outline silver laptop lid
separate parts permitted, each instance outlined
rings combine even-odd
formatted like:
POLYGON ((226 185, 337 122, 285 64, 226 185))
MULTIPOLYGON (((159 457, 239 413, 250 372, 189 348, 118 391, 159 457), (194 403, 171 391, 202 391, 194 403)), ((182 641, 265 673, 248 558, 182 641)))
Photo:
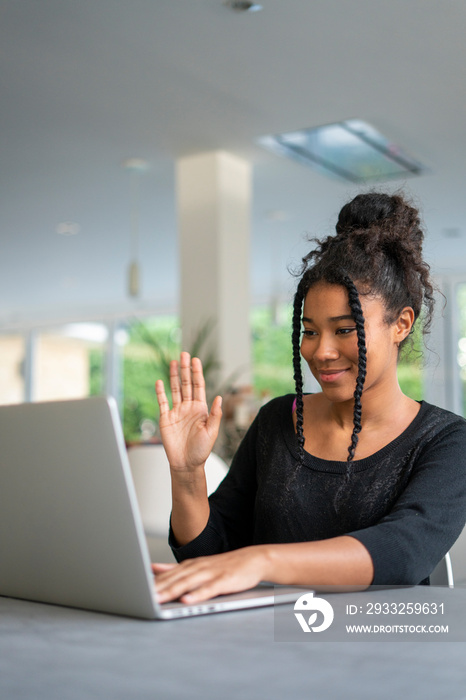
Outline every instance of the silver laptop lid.
POLYGON ((146 618, 154 618, 153 578, 150 569, 150 561, 129 466, 116 402, 111 398, 96 397, 87 399, 8 406, 0 406, 0 595, 146 618))

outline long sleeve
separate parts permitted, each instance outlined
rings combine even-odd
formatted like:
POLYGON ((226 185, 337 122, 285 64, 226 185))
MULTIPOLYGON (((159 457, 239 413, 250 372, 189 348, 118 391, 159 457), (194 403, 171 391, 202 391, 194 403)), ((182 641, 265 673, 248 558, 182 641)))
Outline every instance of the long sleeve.
POLYGON ((357 539, 368 549, 374 564, 374 585, 406 584, 411 585, 416 584, 428 577, 437 564, 451 547, 465 526, 466 516, 466 469, 465 462, 466 430, 463 423, 458 423, 456 427, 449 426, 436 436, 433 444, 427 444, 418 456, 417 463, 407 486, 387 515, 374 525, 348 534, 357 539))

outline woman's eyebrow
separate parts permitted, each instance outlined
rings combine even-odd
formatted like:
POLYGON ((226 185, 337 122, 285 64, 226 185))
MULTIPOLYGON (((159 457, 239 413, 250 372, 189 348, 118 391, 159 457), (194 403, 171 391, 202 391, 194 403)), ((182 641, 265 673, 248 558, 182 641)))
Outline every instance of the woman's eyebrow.
MULTIPOLYGON (((343 320, 350 320, 354 321, 353 315, 349 314, 348 315, 344 315, 332 317, 331 316, 328 320, 332 322, 335 322, 343 320)), ((305 317, 303 315, 302 320, 304 322, 313 323, 313 321, 311 318, 305 317)))

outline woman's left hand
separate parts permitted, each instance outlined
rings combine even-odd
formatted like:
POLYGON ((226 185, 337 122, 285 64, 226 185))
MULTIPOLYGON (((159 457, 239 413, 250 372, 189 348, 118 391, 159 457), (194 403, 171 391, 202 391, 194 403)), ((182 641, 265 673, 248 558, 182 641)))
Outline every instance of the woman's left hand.
POLYGON ((256 545, 224 553, 186 560, 179 564, 152 564, 152 569, 156 577, 156 589, 160 603, 179 599, 184 603, 197 603, 219 595, 239 592, 253 587, 266 578, 267 560, 267 553, 266 546, 256 545))

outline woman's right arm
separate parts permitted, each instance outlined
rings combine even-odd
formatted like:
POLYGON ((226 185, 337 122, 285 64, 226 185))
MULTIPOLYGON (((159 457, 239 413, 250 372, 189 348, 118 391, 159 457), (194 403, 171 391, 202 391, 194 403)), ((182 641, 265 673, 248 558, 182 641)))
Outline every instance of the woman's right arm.
POLYGON ((170 384, 173 406, 170 410, 163 383, 160 379, 156 383, 156 392, 160 410, 160 427, 162 439, 170 466, 172 485, 172 504, 171 527, 177 542, 181 546, 195 539, 204 529, 208 521, 210 513, 204 467, 206 461, 212 450, 218 434, 222 414, 221 405, 221 397, 216 397, 209 413, 206 401, 204 380, 201 361, 197 358, 191 359, 189 353, 181 352, 180 362, 174 361, 170 364, 170 384))

